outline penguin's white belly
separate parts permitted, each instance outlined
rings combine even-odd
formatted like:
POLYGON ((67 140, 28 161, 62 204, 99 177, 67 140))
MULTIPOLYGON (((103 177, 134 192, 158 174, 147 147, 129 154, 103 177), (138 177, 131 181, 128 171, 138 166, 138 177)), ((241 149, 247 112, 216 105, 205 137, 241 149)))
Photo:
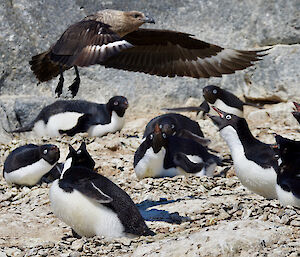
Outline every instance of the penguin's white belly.
POLYGON ((113 133, 117 131, 119 131, 123 128, 125 121, 125 117, 119 117, 114 110, 112 113, 111 122, 107 124, 102 125, 100 124, 91 126, 88 131, 89 136, 95 136, 100 137, 105 135, 109 133, 113 133))
POLYGON ((95 235, 109 237, 120 237, 125 236, 124 227, 116 214, 112 210, 84 195, 75 189, 72 193, 67 193, 58 186, 58 180, 55 180, 50 189, 49 195, 52 209, 55 215, 68 225, 72 227, 76 233, 82 236, 91 237, 95 235))
POLYGON ((243 113, 240 109, 229 106, 222 101, 223 100, 217 99, 214 104, 209 104, 210 106, 210 111, 208 112, 212 115, 214 115, 218 116, 219 114, 212 108, 211 107, 212 106, 216 107, 221 110, 227 113, 233 114, 237 116, 242 118, 244 117, 243 113))
POLYGON ((48 136, 53 137, 60 136, 59 130, 69 130, 76 126, 80 117, 84 115, 83 113, 71 112, 65 112, 63 113, 59 113, 51 116, 48 120, 47 124, 45 124, 43 120, 38 120, 40 121, 36 122, 33 128, 37 135, 42 136, 48 136))
POLYGON ((163 165, 166 151, 164 147, 158 153, 154 153, 153 149, 152 147, 146 150, 146 152, 142 159, 138 162, 134 169, 135 169, 135 172, 138 179, 142 179, 148 177, 170 177, 182 174, 182 173, 183 172, 176 168, 164 169, 163 165))
POLYGON ((241 156, 236 158, 233 157, 234 165, 236 173, 240 180, 242 184, 252 191, 269 199, 273 199, 277 196, 275 188, 276 184, 276 179, 277 175, 273 168, 269 168, 265 169, 258 165, 254 162, 246 159, 241 156))
POLYGON ((247 159, 244 152, 244 149, 235 130, 231 126, 227 126, 220 131, 221 135, 225 140, 230 148, 233 160, 236 173, 242 184, 250 190, 269 199, 277 198, 276 189, 275 190, 277 176, 275 171, 272 167, 265 169, 260 166, 253 161, 247 159))
POLYGON ((46 161, 43 159, 41 159, 35 163, 18 169, 9 173, 4 173, 5 180, 6 180, 8 184, 10 184, 14 183, 20 185, 25 185, 30 186, 34 185, 39 182, 43 175, 50 171, 55 164, 51 165, 46 161))
POLYGON ((285 206, 289 205, 294 206, 300 208, 300 199, 297 198, 292 192, 288 192, 284 190, 277 184, 276 185, 276 190, 278 199, 283 206, 285 206))

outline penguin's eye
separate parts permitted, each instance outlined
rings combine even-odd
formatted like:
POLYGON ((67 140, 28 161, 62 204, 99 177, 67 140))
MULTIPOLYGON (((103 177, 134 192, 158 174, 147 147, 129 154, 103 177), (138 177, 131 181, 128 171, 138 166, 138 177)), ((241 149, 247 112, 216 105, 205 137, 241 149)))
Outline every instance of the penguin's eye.
POLYGON ((150 134, 150 140, 154 139, 153 138, 153 134, 150 134))
POLYGON ((118 105, 119 104, 117 100, 116 102, 115 100, 114 105, 118 105))
POLYGON ((162 133, 163 138, 166 138, 167 137, 166 133, 162 133))
POLYGON ((45 154, 46 155, 48 151, 46 148, 43 152, 43 154, 45 154))
POLYGON ((217 94, 217 89, 215 89, 211 92, 213 92, 213 94, 217 94))
POLYGON ((81 150, 79 150, 78 149, 77 154, 81 154, 81 150))
POLYGON ((232 119, 231 118, 231 115, 227 115, 224 117, 228 120, 232 119))
POLYGON ((159 128, 162 129, 162 124, 161 125, 160 123, 159 128))
POLYGON ((174 129, 175 127, 175 125, 173 124, 171 124, 171 128, 174 129))

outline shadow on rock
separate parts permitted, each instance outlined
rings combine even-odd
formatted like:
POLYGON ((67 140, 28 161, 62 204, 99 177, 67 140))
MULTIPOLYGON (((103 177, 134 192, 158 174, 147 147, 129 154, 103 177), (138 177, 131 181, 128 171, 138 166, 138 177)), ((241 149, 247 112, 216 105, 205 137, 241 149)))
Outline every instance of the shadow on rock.
POLYGON ((160 198, 160 200, 158 201, 154 201, 146 200, 137 205, 138 208, 143 218, 147 221, 161 221, 174 224, 180 224, 183 222, 188 221, 191 219, 188 217, 180 216, 178 212, 174 212, 170 213, 168 211, 156 209, 152 209, 148 210, 148 208, 150 208, 154 206, 163 205, 180 201, 184 199, 168 200, 164 198, 160 198))

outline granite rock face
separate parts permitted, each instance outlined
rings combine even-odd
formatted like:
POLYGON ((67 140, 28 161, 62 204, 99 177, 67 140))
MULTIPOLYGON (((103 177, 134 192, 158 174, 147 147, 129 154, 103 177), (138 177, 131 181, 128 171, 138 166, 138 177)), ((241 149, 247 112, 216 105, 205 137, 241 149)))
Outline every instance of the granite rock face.
MULTIPOLYGON (((95 0, 87 1, 79 0, 75 1, 69 0, 64 1, 48 0, 35 1, 23 0, 7 0, 1 2, 0 15, 0 52, 2 61, 0 65, 0 99, 6 105, 21 96, 34 97, 40 102, 40 97, 49 98, 49 102, 53 101, 54 92, 58 79, 37 86, 37 81, 30 69, 28 62, 32 56, 46 50, 56 41, 67 26, 98 10, 106 8, 128 10, 140 10, 155 18, 156 24, 150 27, 178 30, 193 34, 198 38, 225 47, 240 49, 255 49, 268 46, 275 46, 264 59, 246 70, 230 75, 226 75, 221 78, 202 79, 182 78, 164 78, 138 73, 127 72, 96 66, 80 69, 82 83, 77 97, 98 102, 104 102, 113 95, 124 95, 136 106, 150 107, 155 106, 161 107, 167 103, 182 104, 190 97, 197 98, 202 98, 202 88, 209 84, 214 83, 230 90, 240 96, 244 95, 253 100, 268 100, 275 101, 300 100, 300 94, 296 94, 300 83, 299 73, 300 57, 300 2, 296 0, 273 0, 269 1, 259 0, 250 1, 230 0, 219 1, 215 0, 190 1, 168 0, 163 2, 159 1, 103 1, 95 0), (9 102, 2 95, 11 95, 9 102)), ((72 83, 74 76, 74 71, 70 70, 65 73, 65 88, 72 83)), ((29 115, 25 113, 19 117, 22 121, 29 115)), ((16 119, 12 119, 10 123, 17 123, 16 119)), ((68 95, 65 91, 64 96, 68 95)))

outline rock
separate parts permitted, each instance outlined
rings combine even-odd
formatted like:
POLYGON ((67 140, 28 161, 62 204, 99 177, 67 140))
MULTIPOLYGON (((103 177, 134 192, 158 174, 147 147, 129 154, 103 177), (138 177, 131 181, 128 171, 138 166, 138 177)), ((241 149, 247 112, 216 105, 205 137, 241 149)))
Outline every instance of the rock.
POLYGON ((83 241, 82 239, 80 239, 73 241, 73 242, 71 246, 71 249, 76 251, 80 251, 78 252, 82 251, 84 242, 83 241))
MULTIPOLYGON (((156 24, 149 27, 154 28, 174 29, 193 34, 198 38, 229 48, 250 49, 272 45, 278 45, 271 49, 269 55, 265 57, 252 68, 219 78, 204 79, 180 78, 164 78, 137 73, 106 69, 97 65, 87 68, 80 69, 81 79, 81 87, 77 98, 100 102, 104 102, 113 95, 126 95, 130 103, 134 103, 132 110, 151 110, 155 108, 165 107, 169 103, 181 104, 191 98, 200 100, 202 96, 202 88, 208 84, 215 83, 241 96, 256 100, 272 100, 277 101, 300 100, 298 92, 299 80, 298 72, 300 51, 300 43, 299 0, 286 1, 282 0, 268 2, 261 0, 251 1, 225 0, 221 2, 216 0, 205 0, 200 2, 195 0, 185 2, 166 0, 163 4, 159 1, 150 2, 106 1, 99 2, 95 1, 70 1, 58 2, 54 0, 35 2, 27 0, 16 0, 3 2, 0 14, 2 18, 0 22, 0 50, 2 61, 0 65, 0 89, 1 99, 9 97, 20 98, 5 111, 8 116, 10 124, 14 127, 18 124, 16 115, 20 118, 22 125, 30 121, 34 113, 46 102, 54 101, 53 92, 57 84, 57 79, 37 86, 37 81, 30 69, 28 62, 32 56, 46 50, 52 45, 69 25, 100 9, 108 8, 126 10, 132 9, 144 11, 155 18, 156 24)), ((65 72, 65 85, 70 85, 74 78, 74 70, 65 72)), ((5 116, 1 115, 1 122, 8 126, 5 116)), ((63 96, 68 96, 65 91, 63 96)))

